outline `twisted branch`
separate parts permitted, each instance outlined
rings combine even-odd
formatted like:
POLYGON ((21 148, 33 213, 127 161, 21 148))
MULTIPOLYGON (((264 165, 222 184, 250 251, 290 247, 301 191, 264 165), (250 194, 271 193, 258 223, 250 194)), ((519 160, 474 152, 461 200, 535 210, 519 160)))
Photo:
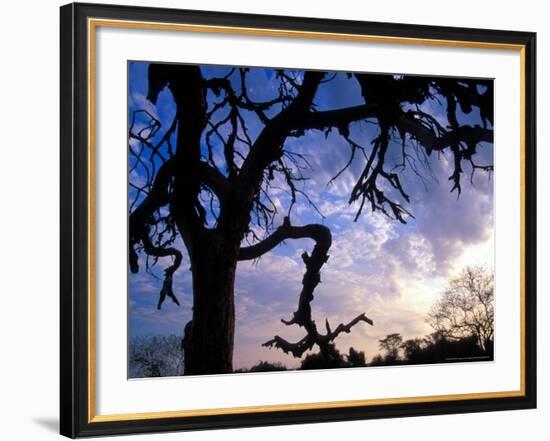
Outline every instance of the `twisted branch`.
POLYGON ((363 321, 373 326, 373 322, 364 313, 359 315, 347 324, 341 324, 332 332, 327 318, 326 323, 326 334, 320 334, 311 315, 311 303, 314 299, 313 292, 321 281, 320 270, 329 257, 328 252, 332 242, 331 232, 326 226, 318 224, 311 224, 304 226, 292 226, 288 217, 285 217, 283 224, 271 235, 262 241, 252 246, 241 248, 239 254, 239 260, 248 260, 257 258, 268 252, 285 239, 312 238, 316 243, 310 256, 306 251, 302 255, 306 270, 302 280, 302 290, 299 297, 298 307, 290 320, 280 319, 287 326, 295 324, 306 329, 307 335, 296 343, 290 343, 278 335, 262 345, 266 347, 276 347, 298 358, 306 351, 312 348, 316 343, 320 348, 322 353, 328 348, 328 344, 338 337, 342 332, 349 333, 352 327, 363 321))

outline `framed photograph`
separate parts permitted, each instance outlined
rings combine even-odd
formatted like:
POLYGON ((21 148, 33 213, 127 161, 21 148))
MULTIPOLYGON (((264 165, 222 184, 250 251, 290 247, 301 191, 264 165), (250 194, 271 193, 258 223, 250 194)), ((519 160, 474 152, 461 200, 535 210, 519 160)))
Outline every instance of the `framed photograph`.
POLYGON ((534 408, 536 404, 535 33, 71 3, 61 10, 61 434, 71 437, 534 408))

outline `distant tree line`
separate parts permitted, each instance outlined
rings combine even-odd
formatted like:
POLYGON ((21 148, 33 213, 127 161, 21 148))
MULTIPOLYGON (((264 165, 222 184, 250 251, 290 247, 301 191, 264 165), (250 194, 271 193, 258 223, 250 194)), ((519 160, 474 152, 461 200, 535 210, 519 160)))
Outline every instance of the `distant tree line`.
POLYGON ((453 278, 439 300, 432 307, 426 320, 435 331, 423 338, 416 338, 403 341, 402 335, 396 333, 387 335, 384 339, 379 340, 379 347, 384 353, 374 356, 369 365, 418 364, 482 360, 493 360, 494 354, 494 274, 481 267, 467 267, 457 277, 453 278))

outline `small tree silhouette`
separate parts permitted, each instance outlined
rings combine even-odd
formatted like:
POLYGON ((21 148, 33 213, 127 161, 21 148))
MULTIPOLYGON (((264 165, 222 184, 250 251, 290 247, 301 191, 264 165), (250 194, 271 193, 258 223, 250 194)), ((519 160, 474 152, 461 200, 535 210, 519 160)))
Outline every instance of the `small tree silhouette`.
POLYGON ((396 362, 399 358, 399 351, 401 347, 403 341, 401 335, 398 333, 388 334, 384 339, 379 340, 379 345, 380 349, 386 352, 385 359, 386 362, 396 362))
POLYGON ((150 377, 177 376, 183 374, 183 355, 180 348, 181 341, 177 336, 173 335, 164 336, 161 335, 148 336, 134 337, 129 344, 129 378, 150 377))
POLYGON ((431 308, 427 321, 437 333, 449 340, 456 341, 469 336, 474 336, 480 349, 484 351, 491 350, 494 332, 494 274, 481 267, 466 267, 459 276, 451 280, 440 300, 431 308))
POLYGON ((364 352, 356 350, 350 346, 348 355, 341 354, 334 344, 329 344, 326 351, 307 355, 302 362, 300 368, 304 370, 315 369, 346 368, 344 367, 362 367, 366 366, 366 358, 364 352))
POLYGON ((347 357, 347 361, 349 366, 352 367, 362 367, 366 366, 366 357, 364 352, 355 350, 352 346, 349 349, 349 353, 347 357))

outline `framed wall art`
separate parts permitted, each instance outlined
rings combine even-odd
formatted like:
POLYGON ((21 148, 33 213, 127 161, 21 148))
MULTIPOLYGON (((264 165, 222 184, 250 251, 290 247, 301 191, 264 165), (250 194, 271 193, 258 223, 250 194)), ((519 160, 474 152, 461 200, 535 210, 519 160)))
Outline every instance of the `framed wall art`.
POLYGON ((535 166, 535 33, 87 4, 72 4, 61 7, 61 434, 71 437, 534 408, 536 403, 535 320, 536 291, 535 166))

